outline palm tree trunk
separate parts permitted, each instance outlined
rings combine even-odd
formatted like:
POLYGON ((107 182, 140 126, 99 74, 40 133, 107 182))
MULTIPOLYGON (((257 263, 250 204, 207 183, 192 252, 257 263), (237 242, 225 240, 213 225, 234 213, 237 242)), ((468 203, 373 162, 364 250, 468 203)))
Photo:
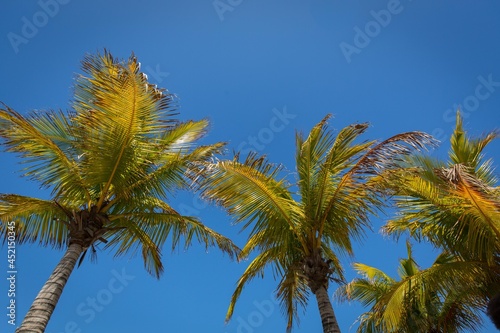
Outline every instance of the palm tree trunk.
POLYGON ((83 247, 79 244, 74 243, 69 245, 68 249, 35 299, 19 328, 16 331, 16 333, 43 333, 59 299, 69 277, 72 272, 79 257, 83 251, 83 247))
POLYGON ((340 333, 340 329, 337 322, 332 305, 329 298, 326 288, 323 286, 316 290, 315 294, 320 314, 322 322, 323 330, 324 333, 340 333))

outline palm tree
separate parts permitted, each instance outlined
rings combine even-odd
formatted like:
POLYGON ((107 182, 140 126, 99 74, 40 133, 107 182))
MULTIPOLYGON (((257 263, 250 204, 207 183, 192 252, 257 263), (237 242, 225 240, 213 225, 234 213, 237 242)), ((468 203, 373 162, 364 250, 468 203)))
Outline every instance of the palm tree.
POLYGON ((315 295, 325 333, 340 331, 327 291, 331 280, 338 282, 344 280, 343 271, 338 255, 352 255, 351 239, 359 239, 363 234, 363 227, 368 226, 368 218, 383 202, 382 192, 384 180, 379 170, 394 168, 404 155, 431 142, 430 136, 420 132, 403 133, 379 143, 372 141, 360 143, 354 142, 367 128, 368 124, 356 124, 343 128, 335 138, 327 126, 328 115, 314 127, 306 138, 299 132, 296 137, 296 161, 297 177, 294 189, 282 174, 283 168, 269 163, 265 158, 252 153, 242 163, 237 153, 233 160, 216 161, 203 165, 200 184, 201 196, 221 206, 239 223, 243 222, 243 228, 251 227, 249 238, 240 256, 247 257, 254 251, 258 252, 239 280, 231 300, 226 319, 231 319, 235 304, 245 284, 257 276, 263 276, 265 269, 271 267, 275 275, 280 277, 277 289, 277 296, 287 317, 289 331, 297 317, 297 307, 307 305, 309 291, 315 295))
POLYGON ((415 156, 409 163, 420 172, 399 176, 396 203, 400 211, 397 218, 389 222, 384 228, 386 232, 397 236, 407 231, 413 236, 419 239, 426 239, 436 246, 470 257, 481 258, 493 264, 498 253, 500 242, 500 188, 496 185, 498 181, 493 171, 492 160, 484 160, 483 149, 493 140, 499 136, 499 132, 491 132, 479 139, 471 139, 464 133, 461 116, 457 112, 457 124, 451 139, 451 149, 449 153, 449 161, 445 162, 425 156, 415 156))
MULTIPOLYGON (((411 333, 415 332, 430 333, 452 333, 477 331, 481 324, 480 314, 475 299, 464 289, 446 289, 448 279, 463 267, 464 261, 448 253, 441 253, 429 269, 421 270, 413 258, 412 249, 408 241, 407 248, 408 257, 400 260, 398 271, 400 280, 393 279, 387 274, 376 268, 358 263, 354 265, 355 270, 362 276, 341 287, 336 292, 336 296, 341 300, 358 301, 371 308, 359 317, 358 333, 411 333)), ((475 283, 474 279, 469 276, 468 283, 475 283)))
POLYGON ((476 302, 484 309, 484 301, 490 298, 500 291, 500 187, 493 171, 493 160, 485 160, 483 152, 486 146, 499 136, 499 132, 494 131, 476 139, 471 138, 464 132, 461 115, 457 112, 456 126, 451 138, 451 149, 449 153, 449 161, 442 161, 425 156, 414 157, 410 162, 414 173, 400 173, 395 179, 396 203, 399 209, 399 215, 384 226, 384 231, 397 237, 406 232, 419 241, 428 241, 435 246, 459 257, 467 263, 461 271, 457 271, 455 276, 464 276, 476 274, 473 285, 464 284, 458 279, 453 289, 467 289, 469 293, 483 302, 476 302), (480 271, 470 268, 475 267, 480 271))
POLYGON ((194 147, 195 142, 205 134, 208 125, 206 120, 181 122, 174 121, 175 100, 173 95, 149 83, 145 75, 140 72, 140 65, 133 55, 126 61, 118 61, 106 50, 103 55, 88 55, 82 63, 84 73, 76 79, 72 112, 51 111, 23 116, 5 105, 0 111, 0 136, 7 151, 19 154, 26 161, 25 175, 52 190, 50 201, 13 194, 0 194, 0 206, 1 236, 6 239, 9 231, 8 221, 14 221, 17 244, 33 243, 65 249, 64 255, 34 301, 17 332, 43 332, 52 314, 66 282, 80 257, 80 263, 86 252, 94 253, 97 245, 102 244, 119 255, 141 251, 146 270, 158 278, 163 271, 160 249, 170 235, 174 248, 184 240, 187 247, 194 238, 208 246, 217 246, 231 256, 235 256, 238 250, 231 241, 205 226, 196 218, 180 215, 164 199, 175 189, 186 188, 187 184, 184 175, 193 163, 203 161, 220 150, 222 144, 194 147))

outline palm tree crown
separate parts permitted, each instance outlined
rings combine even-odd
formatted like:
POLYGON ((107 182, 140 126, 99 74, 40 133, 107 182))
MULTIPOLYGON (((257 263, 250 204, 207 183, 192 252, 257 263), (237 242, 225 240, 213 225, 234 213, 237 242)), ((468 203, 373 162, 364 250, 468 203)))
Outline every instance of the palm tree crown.
MULTIPOLYGON (((464 289, 443 288, 447 285, 446 279, 464 266, 463 260, 448 253, 442 253, 429 268, 421 270, 413 256, 411 245, 407 241, 407 249, 408 257, 400 260, 398 271, 400 279, 396 280, 377 268, 358 263, 354 264, 355 270, 362 276, 339 288, 336 292, 336 297, 341 300, 355 300, 371 309, 359 317, 358 333, 410 333, 414 332, 431 333, 477 332, 481 324, 480 312, 474 298, 464 289)), ((474 283, 473 279, 469 279, 467 283, 474 283)))
POLYGON ((451 148, 449 154, 449 161, 444 162, 427 156, 415 156, 407 163, 419 173, 412 172, 398 175, 396 186, 397 190, 396 203, 399 209, 398 216, 383 227, 386 232, 397 236, 407 231, 419 240, 427 240, 436 246, 471 259, 485 260, 491 264, 495 262, 500 251, 500 188, 497 184, 498 180, 493 171, 492 160, 485 160, 483 150, 493 140, 498 137, 499 132, 493 131, 478 139, 469 138, 464 131, 461 116, 458 112, 456 127, 451 137, 451 148))
POLYGON ((340 332, 327 292, 329 280, 344 281, 343 271, 338 255, 352 254, 351 240, 362 237, 364 227, 368 225, 368 217, 383 201, 382 195, 384 179, 380 171, 395 168, 402 157, 414 148, 419 149, 432 142, 430 136, 420 132, 403 133, 379 143, 373 141, 356 143, 356 139, 369 128, 367 124, 356 124, 343 128, 336 137, 327 127, 328 115, 313 128, 306 138, 298 132, 296 139, 296 182, 290 183, 282 174, 283 168, 269 163, 265 158, 252 153, 242 162, 237 154, 233 160, 215 161, 204 165, 201 184, 202 196, 222 206, 239 222, 243 222, 244 229, 251 226, 249 238, 240 255, 245 258, 253 251, 259 251, 239 280, 228 310, 227 319, 232 316, 235 304, 243 289, 244 285, 256 276, 263 276, 266 267, 270 267, 280 279, 277 289, 277 296, 288 319, 288 328, 292 328, 293 320, 297 318, 297 307, 306 305, 309 291, 315 294, 320 311, 325 332, 340 332))
POLYGON ((140 65, 134 55, 124 62, 115 59, 108 51, 101 55, 89 55, 82 61, 84 74, 77 77, 71 112, 53 111, 31 114, 25 117, 5 105, 0 111, 0 136, 7 151, 19 154, 25 162, 24 175, 51 189, 51 200, 45 200, 13 194, 0 194, 1 237, 7 237, 7 221, 16 220, 17 243, 33 243, 71 250, 71 265, 83 253, 99 244, 104 244, 118 255, 140 251, 147 271, 158 277, 163 269, 160 257, 160 249, 170 235, 174 248, 184 239, 186 247, 195 239, 209 246, 217 246, 232 257, 238 251, 231 241, 208 228, 195 218, 180 215, 164 200, 174 190, 188 187, 184 175, 193 163, 203 161, 220 150, 222 144, 194 147, 194 143, 206 133, 208 124, 206 120, 181 122, 175 120, 175 99, 172 94, 149 83, 146 76, 140 72, 140 65))
POLYGON ((461 114, 457 111, 456 126, 450 140, 451 146, 447 162, 426 156, 415 156, 406 163, 409 168, 398 174, 391 182, 396 195, 395 199, 399 214, 384 226, 384 232, 399 237, 406 232, 419 241, 427 241, 455 258, 455 262, 434 266, 434 275, 429 271, 429 278, 433 280, 431 289, 442 294, 457 295, 457 291, 461 291, 462 303, 467 303, 475 309, 485 310, 487 301, 500 291, 500 188, 493 169, 493 161, 485 158, 483 151, 487 145, 499 136, 499 131, 492 131, 479 138, 472 138, 464 131, 461 114))

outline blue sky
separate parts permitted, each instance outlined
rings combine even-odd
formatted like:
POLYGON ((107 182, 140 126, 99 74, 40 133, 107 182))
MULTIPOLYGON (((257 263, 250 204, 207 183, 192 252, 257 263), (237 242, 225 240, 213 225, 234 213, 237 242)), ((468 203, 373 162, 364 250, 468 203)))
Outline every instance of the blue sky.
MULTIPOLYGON (((418 130, 433 134, 444 143, 434 154, 444 156, 454 123, 454 111, 461 104, 466 128, 475 136, 500 126, 500 3, 493 1, 415 1, 259 0, 121 1, 42 0, 38 1, 3 1, 0 12, 0 100, 21 113, 36 109, 68 109, 74 77, 85 54, 108 49, 117 57, 126 58, 134 51, 151 81, 179 96, 181 120, 209 118, 212 128, 205 142, 227 141, 229 149, 254 149, 293 171, 295 130, 306 132, 328 113, 332 113, 331 128, 339 129, 353 122, 369 122, 371 126, 364 139, 383 139, 400 132, 418 130)), ((165 274, 159 281, 147 275, 139 257, 114 259, 107 251, 99 251, 97 264, 86 262, 72 274, 47 329, 47 333, 120 332, 235 332, 240 333, 285 331, 286 323, 272 293, 276 285, 271 274, 250 284, 243 292, 231 322, 224 325, 224 315, 236 281, 247 265, 232 262, 213 248, 208 251, 196 245, 187 251, 164 249, 165 274)), ((18 322, 22 319, 33 299, 61 257, 63 252, 32 246, 17 247, 16 299, 18 322)), ((405 255, 404 239, 399 244, 377 233, 387 216, 372 221, 374 232, 368 232, 365 242, 356 246, 356 258, 343 258, 349 280, 355 275, 349 267, 353 261, 359 261, 395 274, 398 259, 405 255)), ((223 212, 204 203, 187 193, 179 193, 169 202, 182 213, 199 216, 205 223, 243 245, 245 237, 223 212)), ((0 153, 1 193, 15 193, 46 198, 49 193, 20 175, 18 161, 14 156, 0 153)), ((333 304, 343 332, 355 331, 354 321, 363 311, 357 304, 333 304)), ((310 304, 294 332, 320 332, 322 326, 312 297, 310 304)), ((0 298, 3 311, 0 322, 0 332, 14 332, 6 317, 8 281, 0 279, 0 298)), ((437 254, 426 246, 415 248, 417 258, 424 268, 437 254)), ((496 141, 486 153, 498 161, 500 146, 496 141)), ((3 245, 1 258, 0 267, 7 267, 7 249, 3 245)), ((482 333, 495 330, 488 323, 482 333)))

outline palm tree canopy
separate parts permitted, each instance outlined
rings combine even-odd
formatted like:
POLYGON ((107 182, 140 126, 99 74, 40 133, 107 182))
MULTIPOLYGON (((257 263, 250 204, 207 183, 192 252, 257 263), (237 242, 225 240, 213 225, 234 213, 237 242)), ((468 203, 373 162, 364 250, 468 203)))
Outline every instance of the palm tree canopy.
POLYGON ((490 142, 499 136, 499 132, 493 131, 478 139, 472 139, 464 132, 461 115, 457 112, 457 123, 451 138, 451 147, 448 161, 444 162, 425 156, 418 156, 411 159, 410 164, 419 173, 408 173, 398 178, 396 203, 399 209, 399 215, 384 227, 385 232, 398 236, 407 231, 413 236, 420 240, 426 239, 436 246, 461 255, 465 258, 485 260, 491 264, 496 262, 500 253, 500 188, 492 167, 493 163, 491 159, 486 160, 483 151, 490 142))
POLYGON ((23 174, 51 190, 51 200, 45 200, 13 194, 0 194, 1 237, 7 236, 6 223, 15 219, 19 243, 35 243, 61 248, 85 234, 85 248, 103 242, 118 255, 141 250, 146 269, 158 277, 163 269, 160 259, 160 249, 170 235, 175 248, 184 238, 185 246, 189 246, 193 238, 209 246, 217 246, 232 257, 239 251, 230 240, 208 228, 195 218, 180 215, 164 200, 173 191, 187 187, 185 174, 194 162, 203 161, 221 150, 222 144, 195 146, 196 141, 206 133, 208 124, 206 120, 180 122, 174 119, 176 104, 174 95, 148 82, 146 75, 140 72, 140 64, 133 55, 126 61, 119 61, 106 51, 101 55, 89 55, 82 62, 83 73, 76 78, 71 111, 34 112, 25 117, 7 106, 0 109, 0 137, 5 150, 20 155, 24 163, 23 174), (90 224, 82 227, 83 220, 91 220, 90 224))
POLYGON ((306 305, 309 291, 315 292, 318 287, 327 285, 329 279, 344 280, 343 272, 338 255, 352 255, 351 240, 363 237, 363 228, 368 225, 368 218, 382 202, 384 177, 380 171, 394 168, 406 154, 432 143, 431 137, 422 132, 412 132, 400 134, 382 142, 357 142, 358 138, 368 129, 368 124, 355 124, 344 128, 335 136, 327 127, 328 115, 313 128, 307 136, 297 133, 296 140, 296 179, 292 183, 288 180, 283 167, 269 163, 265 157, 252 153, 242 162, 237 153, 233 160, 218 160, 202 165, 200 186, 203 197, 225 208, 237 223, 243 223, 243 228, 250 228, 249 238, 240 255, 245 258, 253 251, 259 252, 239 280, 231 301, 227 316, 228 321, 234 310, 234 306, 246 283, 258 276, 262 277, 268 266, 279 280, 277 295, 290 328, 297 317, 297 307, 306 305))
POLYGON ((476 299, 468 293, 468 288, 457 289, 453 287, 459 282, 463 285, 472 284, 483 276, 484 265, 471 265, 459 257, 443 252, 428 269, 421 270, 413 256, 411 245, 407 242, 407 258, 401 259, 398 268, 399 280, 393 278, 377 268, 359 263, 354 264, 355 270, 362 276, 339 288, 335 294, 336 298, 342 301, 357 301, 370 309, 359 317, 357 333, 397 333, 424 332, 432 333, 447 332, 477 332, 481 326, 481 312, 476 299), (464 265, 471 269, 470 274, 463 275, 464 265))
POLYGON ((442 271, 446 267, 451 269, 447 272, 437 273, 431 286, 437 292, 454 295, 460 290, 467 296, 463 302, 468 304, 476 310, 484 310, 487 300, 500 291, 500 189, 493 167, 493 161, 484 157, 484 148, 500 135, 498 131, 493 131, 478 138, 472 138, 464 131, 461 114, 457 112, 456 126, 450 140, 451 146, 447 161, 443 161, 426 156, 413 156, 407 164, 411 172, 402 171, 390 181, 394 187, 396 204, 398 208, 398 215, 384 226, 384 231, 399 238, 405 231, 419 241, 427 241, 458 260, 454 263, 440 266, 442 271))

